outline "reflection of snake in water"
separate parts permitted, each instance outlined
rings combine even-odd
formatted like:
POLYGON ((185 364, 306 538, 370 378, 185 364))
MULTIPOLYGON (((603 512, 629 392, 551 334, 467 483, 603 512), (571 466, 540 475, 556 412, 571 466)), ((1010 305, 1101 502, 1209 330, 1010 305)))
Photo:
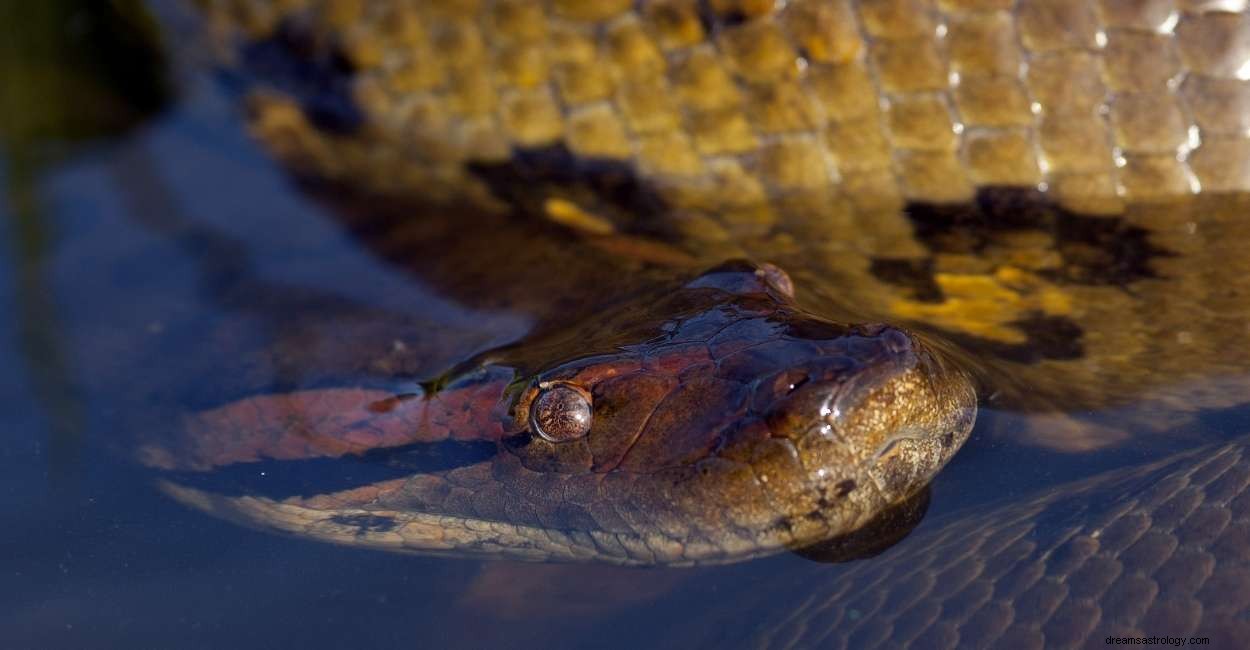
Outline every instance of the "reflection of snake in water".
MULTIPOLYGON (((851 303, 874 319, 905 321, 940 331, 984 358, 986 383, 1004 407, 1052 412, 1039 420, 1062 431, 1027 431, 1035 443, 1071 449, 1104 447, 1125 437, 1118 427, 1084 425, 1072 412, 1137 402, 1123 425, 1144 431, 1169 429, 1197 409, 1240 404, 1246 359, 1242 198, 1232 193, 1250 190, 1250 140, 1246 140, 1250 19, 1218 3, 1051 1, 932 3, 920 0, 750 2, 714 1, 495 3, 307 2, 281 6, 224 0, 202 3, 236 68, 269 89, 252 96, 253 130, 293 170, 377 193, 492 211, 520 208, 590 234, 666 238, 700 259, 766 255, 793 272, 805 304, 851 303)), ((353 522, 341 521, 324 536, 352 536, 353 522)), ((278 522, 299 516, 276 507, 260 515, 278 522)), ((1213 557, 1219 567, 1240 560, 1231 549, 1213 557)))

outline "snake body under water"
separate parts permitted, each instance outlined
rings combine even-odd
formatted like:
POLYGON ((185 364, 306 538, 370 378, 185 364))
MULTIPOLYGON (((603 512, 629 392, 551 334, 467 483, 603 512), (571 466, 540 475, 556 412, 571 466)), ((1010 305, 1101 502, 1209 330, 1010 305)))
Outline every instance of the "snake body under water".
MULTIPOLYGON (((790 270, 804 306, 850 303, 873 320, 896 321, 937 332, 983 360, 982 377, 1000 406, 1039 413, 1038 426, 1019 435, 1043 446, 1084 451, 1184 426, 1196 411, 1242 404, 1247 381, 1246 191, 1250 189, 1250 20, 1241 3, 1089 0, 936 3, 919 0, 572 2, 260 2, 221 0, 200 3, 227 61, 249 89, 252 130, 294 173, 384 196, 550 219, 594 236, 621 235, 675 243, 698 260, 765 256, 790 270), (1088 426, 1079 411, 1137 405, 1118 427, 1088 426)), ((908 580, 959 587, 896 592, 895 565, 858 567, 834 586, 813 585, 789 620, 798 645, 834 638, 902 643, 929 629, 934 645, 1005 642, 1008 637, 1078 646, 1112 633, 1148 632, 1153 622, 1176 622, 1175 629, 1235 631, 1247 625, 1247 587, 1244 440, 1090 483, 1124 494, 1149 484, 1169 494, 1113 499, 1061 516, 1089 487, 953 522, 907 550, 908 580), (893 629, 826 625, 835 612, 857 612, 860 596, 899 606, 893 629), (962 535, 984 535, 985 544, 962 545, 962 535), (955 547, 962 562, 937 569, 955 547), (1180 522, 1208 536, 1188 540, 1180 522)), ((199 491, 181 495, 207 509, 346 543, 383 539, 405 544, 359 502, 379 503, 377 493, 343 496, 318 504, 332 514, 310 524, 300 506, 253 499, 246 508, 199 491)), ((660 557, 653 542, 620 552, 632 561, 660 557)), ((475 550, 498 552, 509 544, 498 539, 475 550)), ((723 548, 699 557, 730 557, 723 548)), ((677 549, 673 561, 696 559, 677 549)))
MULTIPOLYGON (((1250 629, 1246 616, 1250 601, 1250 557, 1244 552, 1250 535, 1250 454, 1245 436, 1231 442, 1199 448, 1154 464, 1110 473, 1039 494, 945 517, 886 557, 845 568, 808 566, 782 574, 739 602, 729 614, 714 616, 671 636, 667 647, 725 644, 757 648, 1016 647, 1100 647, 1108 639, 1157 639, 1148 645, 1238 647, 1250 629), (744 617, 747 611, 774 611, 776 617, 744 617)), ((673 595, 675 601, 709 596, 693 588, 673 595)))

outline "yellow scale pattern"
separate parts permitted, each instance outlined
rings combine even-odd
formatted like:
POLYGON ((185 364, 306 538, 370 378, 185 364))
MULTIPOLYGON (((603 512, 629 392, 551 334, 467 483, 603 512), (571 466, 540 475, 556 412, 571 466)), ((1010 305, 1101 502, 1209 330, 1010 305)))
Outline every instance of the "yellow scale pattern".
POLYGON ((373 126, 413 145, 414 156, 449 165, 508 158, 511 148, 563 144, 580 156, 630 161, 671 203, 721 219, 729 233, 773 223, 789 200, 809 205, 847 201, 859 209, 896 208, 903 200, 961 201, 983 184, 1047 187, 1063 204, 1087 213, 1118 212, 1125 202, 1151 201, 1203 190, 1250 190, 1250 109, 1250 85, 1250 20, 1244 2, 1192 0, 714 0, 707 5, 716 16, 734 16, 709 32, 696 0, 625 1, 345 0, 212 0, 221 24, 246 24, 253 37, 272 30, 280 17, 301 12, 338 42, 361 71, 354 92, 373 126))
MULTIPOLYGON (((785 265, 800 287, 839 287, 836 299, 869 317, 919 323, 1012 346, 1027 341, 1016 323, 1032 314, 1066 319, 1080 326, 1084 356, 995 368, 1040 401, 1062 394, 1064 410, 1137 401, 1152 427, 1166 428, 1176 412, 1225 405, 1242 395, 1250 305, 1240 287, 1250 268, 1242 243, 1250 233, 1246 196, 1250 189, 1250 17, 1245 0, 681 0, 576 2, 572 0, 199 0, 227 58, 238 51, 232 45, 271 36, 284 20, 302 20, 325 44, 345 53, 356 67, 351 93, 366 115, 362 132, 343 138, 315 129, 291 98, 271 93, 254 99, 252 128, 271 151, 294 169, 377 191, 506 209, 465 163, 507 162, 516 149, 562 145, 578 156, 626 162, 669 208, 663 216, 683 246, 709 260, 745 254, 785 265), (1040 187, 1061 204, 1084 214, 1120 215, 1147 232, 1149 243, 1171 254, 1150 260, 1153 277, 1136 279, 1131 287, 1054 282, 1051 277, 1074 257, 1106 255, 1070 245, 1061 256, 1051 235, 1037 230, 1006 233, 976 253, 938 253, 929 258, 943 301, 919 301, 869 272, 874 259, 927 259, 901 206, 905 201, 959 202, 984 185, 1040 187)), ((598 234, 626 226, 569 196, 546 199, 547 216, 598 234)), ((1054 440, 1047 443, 1087 447, 1108 441, 1054 440)))

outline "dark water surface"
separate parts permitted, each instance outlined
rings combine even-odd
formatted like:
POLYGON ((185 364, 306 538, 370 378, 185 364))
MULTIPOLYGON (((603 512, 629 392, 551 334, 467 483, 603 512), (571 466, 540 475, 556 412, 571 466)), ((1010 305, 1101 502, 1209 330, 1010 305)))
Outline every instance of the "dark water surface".
MULTIPOLYGON (((462 306, 373 257, 338 227, 322 207, 306 198, 245 135, 235 104, 212 79, 197 77, 166 85, 156 50, 145 49, 143 29, 125 43, 99 39, 101 30, 117 34, 116 19, 136 16, 134 7, 47 2, 37 8, 0 10, 0 68, 5 72, 0 217, 0 427, 7 434, 0 458, 0 648, 406 646, 410 647, 634 646, 699 638, 700 628, 728 618, 771 620, 787 615, 789 604, 762 611, 741 598, 758 585, 799 573, 837 580, 841 569, 789 555, 729 567, 688 570, 636 570, 487 563, 402 556, 345 548, 253 531, 183 507, 162 495, 131 454, 134 441, 168 432, 180 413, 228 400, 239 383, 283 385, 282 363, 242 359, 295 327, 311 356, 342 321, 359 331, 373 326, 383 344, 392 331, 367 321, 369 313, 397 314, 399 336, 415 335, 415 323, 459 334, 460 348, 446 351, 450 361, 524 333, 525 316, 462 306)), ((972 505, 1016 496, 1140 459, 1142 453, 1128 448, 1093 456, 1062 455, 1004 443, 1020 415, 984 412, 973 438, 933 485, 928 517, 919 530, 972 505)), ((1236 433, 1243 419, 1238 411, 1207 422, 1216 433, 1236 433)), ((868 562, 891 562, 889 552, 868 562)))

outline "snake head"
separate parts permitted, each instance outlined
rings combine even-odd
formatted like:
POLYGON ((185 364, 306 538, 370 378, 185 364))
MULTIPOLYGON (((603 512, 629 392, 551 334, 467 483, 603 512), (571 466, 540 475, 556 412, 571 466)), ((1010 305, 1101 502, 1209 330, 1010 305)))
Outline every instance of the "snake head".
POLYGON ((282 469, 300 465, 317 478, 374 476, 364 470, 383 464, 394 471, 348 488, 274 496, 215 493, 170 481, 165 488, 184 502, 249 523, 352 545, 425 553, 530 559, 593 560, 624 564, 691 564, 735 561, 846 535, 920 491, 966 439, 974 419, 975 401, 970 382, 914 335, 890 325, 843 325, 806 312, 796 303, 790 278, 774 266, 735 261, 626 300, 570 327, 483 355, 421 392, 392 395, 378 389, 323 388, 257 397, 189 417, 179 442, 147 449, 148 465, 194 473, 239 465, 248 475, 276 476, 282 469), (308 461, 353 463, 338 469, 308 461))
POLYGON ((665 562, 735 557, 806 544, 853 531, 878 513, 918 493, 966 440, 976 414, 975 396, 967 377, 947 365, 914 334, 888 325, 844 325, 819 318, 796 306, 790 281, 778 268, 738 262, 711 269, 658 300, 609 317, 618 323, 612 331, 630 331, 639 342, 561 363, 536 374, 518 398, 513 413, 516 434, 507 438, 495 476, 521 483, 540 475, 563 477, 564 511, 589 528, 668 541, 665 562), (540 423, 551 420, 554 403, 573 425, 561 428, 568 435, 550 436, 540 423))

